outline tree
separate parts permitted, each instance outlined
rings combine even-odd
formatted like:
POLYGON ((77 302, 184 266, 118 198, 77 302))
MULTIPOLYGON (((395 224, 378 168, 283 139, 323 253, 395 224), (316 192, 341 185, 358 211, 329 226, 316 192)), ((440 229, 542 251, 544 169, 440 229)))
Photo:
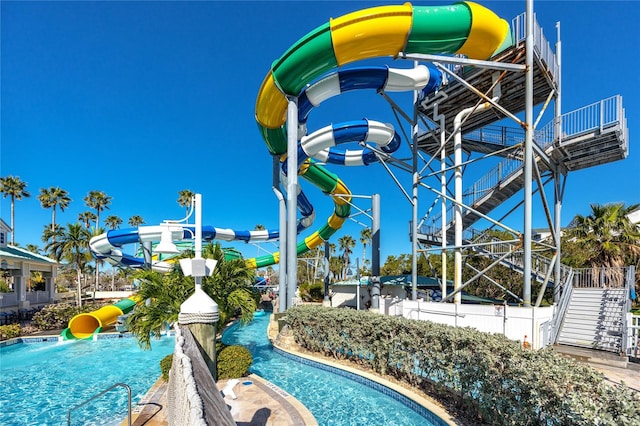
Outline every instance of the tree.
POLYGON ((32 253, 39 254, 41 254, 41 250, 40 249, 37 245, 31 244, 27 244, 26 249, 32 253))
MULTIPOLYGON (((119 217, 115 215, 110 215, 105 219, 105 223, 111 230, 118 229, 122 223, 122 219, 119 217)), ((115 291, 115 267, 112 266, 111 271, 111 291, 115 291)))
POLYGON ((355 240, 350 235, 346 235, 338 239, 338 243, 340 248, 343 252, 344 263, 344 267, 342 275, 342 279, 346 278, 347 270, 349 266, 350 262, 350 257, 352 250, 355 246, 355 240))
MULTIPOLYGON (((605 205, 591 204, 592 213, 588 216, 576 215, 564 233, 563 238, 566 247, 577 249, 584 264, 575 266, 588 267, 596 266, 607 267, 620 267, 630 264, 636 264, 640 259, 640 230, 637 225, 631 222, 628 216, 632 211, 638 209, 639 205, 633 205, 625 207, 624 203, 614 203, 605 205)), ((571 257, 571 253, 567 252, 564 256, 571 257)), ((572 259, 576 261, 576 255, 572 259)))
POLYGON ((105 220, 105 225, 110 228, 109 229, 113 230, 115 229, 119 229, 121 224, 123 222, 121 218, 116 215, 109 215, 105 220))
POLYGON ((412 265, 412 259, 411 255, 407 254, 402 254, 398 256, 389 255, 384 263, 381 268, 381 275, 400 275, 407 274, 411 273, 412 265))
POLYGON ((27 184, 17 176, 8 176, 6 177, 0 177, 0 192, 3 196, 3 198, 10 197, 11 201, 11 244, 15 245, 15 201, 30 197, 30 193, 26 190, 27 184))
POLYGON ((193 198, 196 195, 193 191, 186 189, 179 191, 179 197, 177 201, 180 206, 185 207, 186 211, 187 216, 188 215, 190 207, 191 207, 193 198))
POLYGON ((51 253, 55 259, 59 262, 64 259, 75 268, 77 275, 77 302, 80 307, 82 303, 81 296, 81 283, 82 271, 87 262, 87 255, 90 255, 88 251, 90 232, 77 223, 75 224, 68 224, 66 229, 60 237, 46 246, 46 250, 51 253))
POLYGON ((111 202, 112 197, 107 195, 103 191, 94 191, 89 192, 87 196, 84 199, 85 203, 87 206, 96 210, 96 216, 95 218, 96 228, 100 228, 100 213, 105 210, 108 209, 111 202))
POLYGON ((47 188, 41 188, 38 198, 43 208, 52 208, 51 231, 52 231, 51 236, 52 240, 55 241, 56 235, 55 231, 56 227, 56 211, 59 206, 61 213, 68 207, 72 200, 69 196, 67 191, 58 187, 51 187, 47 188))
POLYGON ((54 241, 64 233, 64 229, 59 224, 55 224, 53 228, 49 225, 44 225, 41 239, 43 243, 47 244, 54 241))
MULTIPOLYGON (((181 304, 193 294, 195 285, 193 277, 185 277, 179 267, 165 274, 147 270, 138 270, 133 275, 140 283, 137 295, 148 302, 136 306, 128 321, 129 329, 136 337, 141 347, 149 349, 151 336, 158 337, 167 325, 177 321, 181 304)), ((254 271, 247 267, 243 259, 225 260, 224 252, 218 244, 209 244, 203 248, 202 254, 203 258, 212 258, 217 260, 217 265, 212 276, 203 278, 202 289, 218 304, 220 323, 225 324, 233 315, 239 314, 241 321, 250 321, 257 306, 257 293, 253 292, 254 271)), ((186 251, 180 256, 187 258, 193 256, 192 252, 186 251)))
POLYGON ((202 257, 217 259, 217 265, 212 276, 204 278, 202 288, 215 300, 219 307, 220 322, 224 324, 238 311, 242 322, 249 322, 253 317, 253 313, 257 307, 257 300, 253 299, 253 304, 242 306, 237 305, 243 300, 249 303, 249 297, 257 295, 253 289, 255 277, 255 270, 248 268, 244 259, 237 259, 225 260, 224 252, 219 244, 208 244, 203 248, 202 257), (240 295, 237 290, 246 294, 240 295))
POLYGON ((78 216, 78 221, 79 221, 84 224, 85 228, 85 229, 89 229, 91 225, 91 222, 96 220, 97 218, 96 214, 92 212, 88 211, 87 211, 80 213, 78 216))
POLYGON ((362 229, 360 233, 360 242, 363 246, 362 265, 363 270, 365 268, 367 264, 366 253, 367 246, 371 243, 372 239, 372 232, 371 228, 367 227, 367 228, 362 229))
MULTIPOLYGON (((106 209, 109 209, 109 205, 111 202, 111 197, 107 195, 101 191, 90 191, 84 199, 85 203, 88 207, 96 209, 96 216, 95 225, 94 236, 100 234, 99 230, 100 226, 100 212, 106 209)), ((94 291, 94 297, 95 295, 95 290, 98 286, 99 276, 99 266, 100 262, 97 258, 96 261, 94 291)))
POLYGON ((131 216, 128 221, 128 225, 132 227, 138 227, 146 222, 144 220, 141 216, 137 215, 133 215, 135 216, 131 216))

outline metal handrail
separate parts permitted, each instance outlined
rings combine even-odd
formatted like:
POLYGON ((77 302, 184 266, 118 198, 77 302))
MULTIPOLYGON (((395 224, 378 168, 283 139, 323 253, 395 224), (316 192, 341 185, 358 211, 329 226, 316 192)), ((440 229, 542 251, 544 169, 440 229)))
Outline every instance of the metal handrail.
POLYGON ((551 333, 552 333, 550 341, 554 345, 557 341, 564 318, 567 309, 570 301, 573 290, 571 283, 573 279, 573 270, 571 270, 564 285, 562 287, 562 294, 558 303, 557 310, 554 314, 552 322, 552 328, 551 333))
POLYGON ((121 383, 116 383, 103 391, 91 397, 79 404, 75 406, 68 411, 67 418, 67 425, 70 426, 71 424, 71 413, 81 407, 96 399, 117 387, 122 387, 126 388, 128 396, 128 426, 132 426, 132 395, 131 388, 127 384, 121 383))

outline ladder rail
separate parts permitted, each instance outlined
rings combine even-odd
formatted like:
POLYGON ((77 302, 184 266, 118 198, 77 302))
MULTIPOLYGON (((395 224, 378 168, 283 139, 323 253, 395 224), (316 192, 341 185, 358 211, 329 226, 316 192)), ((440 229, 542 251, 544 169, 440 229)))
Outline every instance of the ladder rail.
POLYGON ((108 388, 97 394, 89 398, 77 405, 70 409, 67 414, 67 425, 70 426, 71 424, 71 416, 72 412, 86 405, 92 401, 102 396, 117 387, 123 387, 127 390, 128 406, 128 426, 131 426, 132 422, 132 394, 130 386, 124 383, 118 382, 108 388))

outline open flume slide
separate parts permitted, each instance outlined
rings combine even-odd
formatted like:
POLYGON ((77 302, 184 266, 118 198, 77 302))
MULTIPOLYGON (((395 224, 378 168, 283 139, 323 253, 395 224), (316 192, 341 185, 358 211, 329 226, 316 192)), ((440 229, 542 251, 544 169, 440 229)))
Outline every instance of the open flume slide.
POLYGON ((95 333, 99 333, 104 327, 116 324, 118 316, 128 313, 134 308, 137 303, 134 297, 123 299, 114 304, 105 306, 89 313, 82 313, 74 316, 69 322, 68 327, 61 334, 65 340, 78 339, 90 339, 95 333))
MULTIPOLYGON (((284 171, 287 151, 287 96, 297 97, 299 105, 299 172, 300 176, 328 195, 333 195, 334 211, 323 225, 297 245, 297 253, 301 254, 324 243, 342 226, 350 214, 350 191, 341 179, 320 163, 346 165, 367 165, 378 160, 377 153, 372 149, 346 150, 339 145, 353 141, 374 145, 382 152, 390 153, 399 148, 400 141, 392 126, 369 120, 330 125, 307 136, 306 125, 311 110, 325 100, 350 90, 370 89, 384 91, 438 90, 442 75, 435 67, 422 65, 411 69, 396 69, 381 67, 347 69, 337 68, 362 60, 383 57, 397 58, 400 54, 461 54, 473 59, 486 59, 512 45, 508 23, 486 8, 471 1, 441 6, 413 6, 409 4, 369 8, 344 15, 316 28, 303 37, 275 61, 260 88, 255 105, 255 117, 261 134, 270 153, 282 157, 284 171)), ((150 241, 159 241, 164 227, 152 226, 121 230, 113 230, 92 239, 89 245, 94 254, 114 265, 143 266, 143 260, 122 253, 122 245, 150 241)), ((280 236, 277 230, 242 231, 206 226, 203 230, 203 240, 214 240, 255 242, 275 240, 280 236)), ((298 225, 299 232, 311 226, 314 219, 313 207, 302 191, 298 195, 298 207, 302 217, 298 225)), ((279 252, 245 260, 250 267, 265 267, 279 262, 279 252)), ((192 239, 192 230, 176 229, 171 236, 175 241, 192 239)), ((173 265, 157 261, 152 268, 165 271, 173 265)), ((286 186, 286 175, 283 171, 282 179, 286 186)))

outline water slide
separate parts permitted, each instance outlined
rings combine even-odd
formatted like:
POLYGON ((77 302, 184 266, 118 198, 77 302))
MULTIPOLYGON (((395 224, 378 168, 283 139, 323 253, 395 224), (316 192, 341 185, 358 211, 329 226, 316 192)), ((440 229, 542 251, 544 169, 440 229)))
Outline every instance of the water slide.
MULTIPOLYGON (((346 69, 341 67, 362 60, 384 57, 398 58, 401 54, 461 54, 473 59, 487 59, 510 46, 512 42, 508 23, 484 7, 470 1, 443 6, 413 6, 408 3, 397 6, 383 6, 360 10, 331 20, 304 36, 275 61, 260 87, 255 106, 255 117, 261 134, 270 153, 282 158, 281 182, 286 189, 287 115, 287 97, 298 97, 298 175, 331 197, 335 206, 332 215, 314 232, 297 245, 297 253, 301 254, 324 243, 341 227, 350 214, 350 191, 338 176, 327 170, 324 164, 351 166, 366 166, 378 160, 379 151, 390 154, 400 147, 400 140, 391 125, 370 120, 361 120, 328 126, 308 135, 306 124, 311 111, 325 100, 351 90, 402 91, 420 90, 430 92, 437 90, 441 81, 441 73, 433 65, 421 65, 411 69, 376 67, 346 69), (339 146, 348 143, 363 143, 371 147, 352 151, 339 146)), ((144 260, 122 253, 122 245, 159 240, 166 226, 148 226, 121 230, 112 230, 93 238, 90 247, 95 256, 115 265, 142 266, 144 260)), ((203 225, 203 240, 259 242, 276 240, 280 234, 274 230, 242 231, 203 225)), ((297 204, 301 217, 298 223, 299 233, 311 226, 315 219, 314 208, 301 190, 297 195, 297 204)), ((279 262, 279 252, 245 260, 250 267, 265 267, 279 262)), ((194 232, 187 225, 172 229, 172 240, 177 241, 191 239, 194 232)), ((158 270, 168 270, 172 265, 159 260, 151 266, 158 270)))
POLYGON ((99 333, 104 327, 116 324, 118 316, 128 313, 132 310, 137 303, 134 297, 123 299, 114 304, 102 307, 97 310, 87 313, 82 313, 75 316, 69 321, 68 328, 64 329, 61 334, 65 340, 80 339, 90 339, 95 333, 99 333))

